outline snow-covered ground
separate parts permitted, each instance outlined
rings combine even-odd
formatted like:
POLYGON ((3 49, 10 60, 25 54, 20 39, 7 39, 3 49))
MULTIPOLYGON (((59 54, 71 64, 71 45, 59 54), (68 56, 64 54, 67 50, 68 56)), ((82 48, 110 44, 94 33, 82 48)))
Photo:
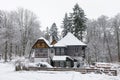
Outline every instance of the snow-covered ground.
POLYGON ((65 72, 61 71, 15 71, 14 69, 14 65, 11 63, 0 63, 0 80, 120 80, 120 75, 116 76, 110 76, 103 74, 96 74, 92 73, 88 74, 82 74, 78 72, 68 71, 63 71, 65 72))

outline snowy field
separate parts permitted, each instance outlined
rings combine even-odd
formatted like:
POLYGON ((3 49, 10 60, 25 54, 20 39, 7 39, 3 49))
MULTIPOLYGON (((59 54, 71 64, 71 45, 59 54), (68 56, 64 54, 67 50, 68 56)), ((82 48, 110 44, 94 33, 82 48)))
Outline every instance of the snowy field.
POLYGON ((120 75, 116 76, 110 76, 103 74, 96 74, 92 73, 88 74, 82 74, 78 72, 68 71, 63 72, 57 71, 15 71, 14 69, 14 65, 11 63, 12 64, 8 63, 0 63, 0 80, 120 80, 120 75))

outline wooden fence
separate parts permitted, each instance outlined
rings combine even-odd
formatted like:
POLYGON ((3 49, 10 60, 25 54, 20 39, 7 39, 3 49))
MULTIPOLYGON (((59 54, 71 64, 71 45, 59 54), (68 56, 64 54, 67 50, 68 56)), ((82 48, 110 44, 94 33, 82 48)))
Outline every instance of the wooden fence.
POLYGON ((102 74, 103 73, 114 76, 117 76, 117 70, 104 69, 104 70, 97 69, 85 68, 47 68, 35 67, 31 67, 25 68, 27 67, 23 67, 20 69, 17 68, 16 71, 23 70, 32 71, 30 70, 35 71, 39 71, 37 70, 42 71, 74 71, 79 72, 83 74, 89 73, 93 72, 97 74, 102 74))

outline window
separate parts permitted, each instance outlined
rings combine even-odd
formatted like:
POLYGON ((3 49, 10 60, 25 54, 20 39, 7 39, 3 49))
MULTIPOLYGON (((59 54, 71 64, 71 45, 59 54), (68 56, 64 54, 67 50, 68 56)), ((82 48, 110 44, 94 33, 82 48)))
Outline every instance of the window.
POLYGON ((69 61, 66 62, 66 67, 70 67, 71 66, 71 62, 69 61))
POLYGON ((75 47, 75 52, 78 52, 78 47, 75 47))
POLYGON ((60 55, 60 49, 58 48, 56 48, 56 55, 60 55))
POLYGON ((59 61, 55 61, 55 66, 58 67, 60 66, 60 62, 59 61))
POLYGON ((44 53, 47 54, 48 54, 48 49, 44 49, 44 53))
POLYGON ((51 51, 52 54, 54 52, 52 48, 51 51))
POLYGON ((44 50, 40 49, 40 53, 43 53, 43 51, 44 50))
POLYGON ((64 48, 61 48, 61 55, 64 55, 64 48))
POLYGON ((58 54, 60 50, 58 49, 60 48, 56 48, 56 51, 58 54))
POLYGON ((60 61, 60 67, 64 67, 64 61, 60 61))
POLYGON ((61 48, 61 53, 64 53, 64 48, 61 48))
POLYGON ((55 50, 56 53, 54 54, 59 55, 64 55, 65 53, 65 49, 63 48, 57 48, 55 49, 56 51, 55 50))

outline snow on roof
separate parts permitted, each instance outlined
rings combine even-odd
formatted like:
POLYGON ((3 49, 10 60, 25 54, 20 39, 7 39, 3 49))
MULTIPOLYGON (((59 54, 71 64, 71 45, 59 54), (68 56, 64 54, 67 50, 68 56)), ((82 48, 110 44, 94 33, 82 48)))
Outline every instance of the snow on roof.
POLYGON ((51 46, 49 42, 49 41, 42 37, 41 37, 37 40, 44 40, 49 47, 51 46))
POLYGON ((66 36, 59 41, 57 41, 59 42, 55 44, 54 47, 60 47, 73 46, 79 46, 77 45, 81 46, 79 45, 86 46, 86 44, 82 42, 78 39, 71 33, 69 32, 66 36))
POLYGON ((59 61, 57 60, 61 61, 65 61, 67 57, 68 58, 70 59, 73 60, 71 57, 67 56, 53 56, 53 60, 55 61, 59 61))

